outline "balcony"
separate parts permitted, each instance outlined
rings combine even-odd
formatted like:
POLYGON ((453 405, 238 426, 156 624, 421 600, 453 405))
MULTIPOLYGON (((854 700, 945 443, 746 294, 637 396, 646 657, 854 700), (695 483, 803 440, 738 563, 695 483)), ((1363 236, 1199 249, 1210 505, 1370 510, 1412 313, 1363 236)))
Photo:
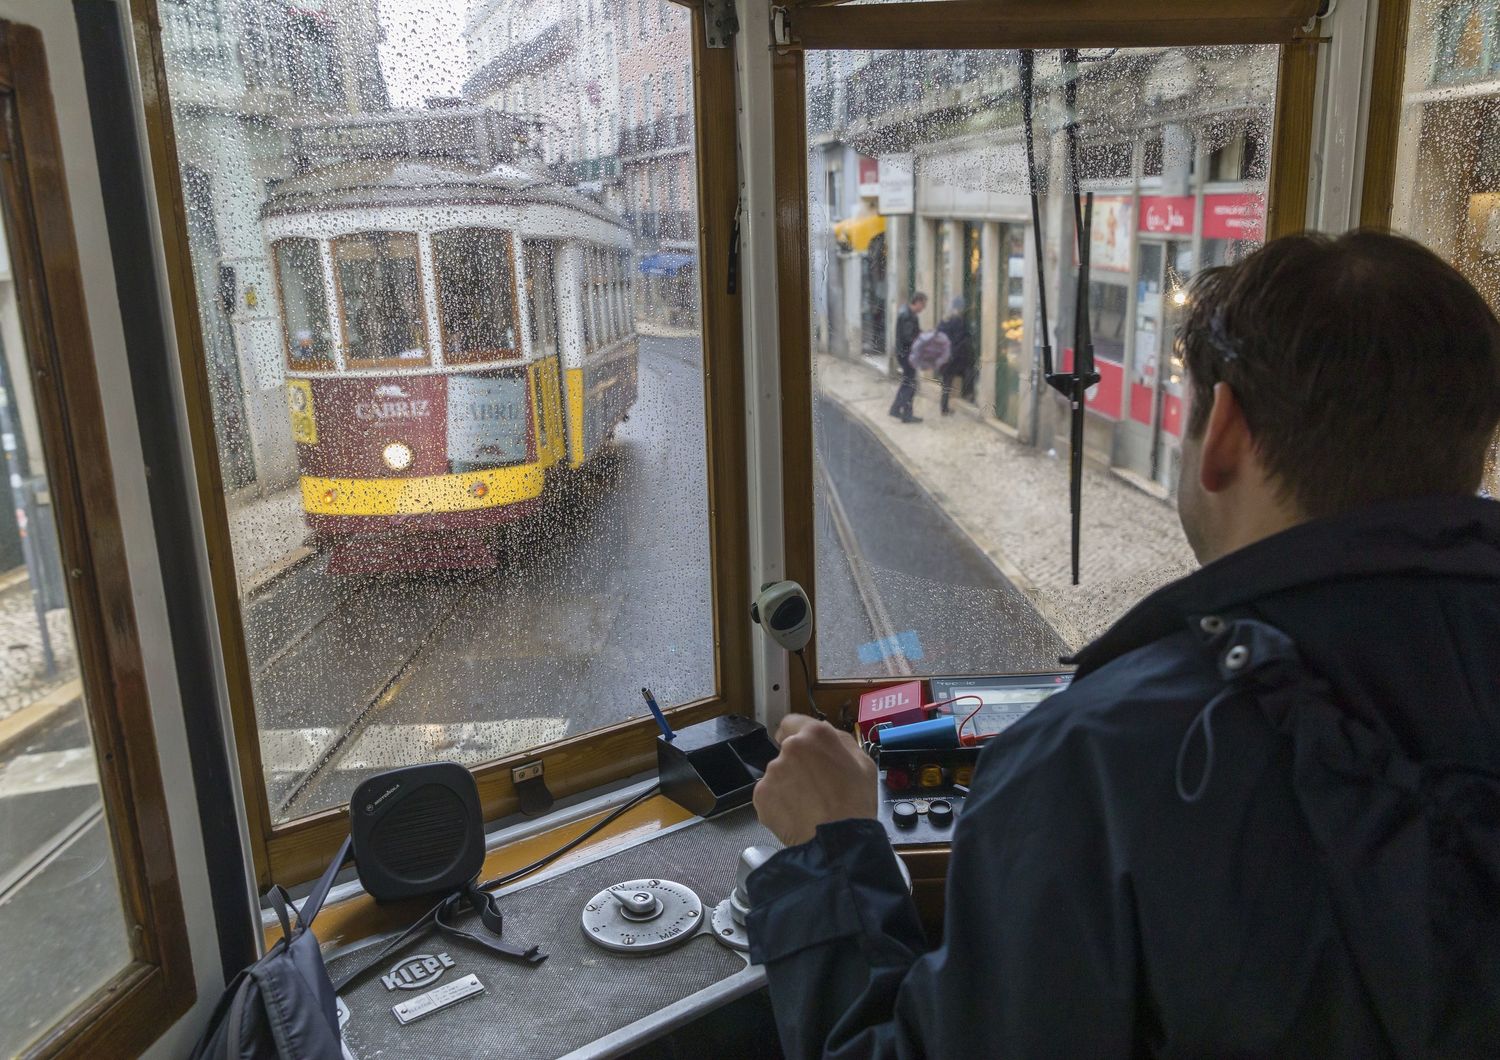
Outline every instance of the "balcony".
POLYGON ((619 156, 611 155, 601 157, 553 163, 549 168, 549 172, 553 179, 560 184, 575 185, 594 181, 607 182, 617 179, 621 172, 619 156))
POLYGON ((622 159, 655 155, 688 149, 693 143, 693 131, 691 114, 663 115, 652 122, 626 127, 621 130, 620 153, 622 159))
POLYGON ((640 239, 654 241, 671 241, 696 242, 698 233, 695 213, 684 211, 645 211, 641 212, 628 212, 624 215, 627 225, 640 239))

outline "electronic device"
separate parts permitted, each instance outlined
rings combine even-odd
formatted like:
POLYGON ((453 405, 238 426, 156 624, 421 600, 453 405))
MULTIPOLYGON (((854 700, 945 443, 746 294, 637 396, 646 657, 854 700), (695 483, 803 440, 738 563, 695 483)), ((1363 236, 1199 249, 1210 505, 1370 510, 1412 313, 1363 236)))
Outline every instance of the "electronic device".
POLYGON ((460 891, 474 880, 483 866, 485 842, 479 794, 471 772, 459 764, 444 762, 394 769, 370 778, 356 788, 350 800, 352 850, 361 884, 376 901, 393 901, 417 896, 460 891))
POLYGON ((765 630, 772 640, 789 652, 800 652, 810 641, 813 627, 811 602, 803 589, 796 581, 784 580, 763 585, 751 608, 751 618, 765 630))
POLYGON ((862 695, 859 700, 857 730, 861 740, 870 739, 870 731, 876 724, 888 724, 896 726, 925 720, 923 684, 919 679, 872 690, 862 695))
POLYGON ((982 740, 997 735, 1024 716, 1044 700, 1068 687, 1072 679, 1071 671, 1049 673, 977 676, 935 677, 930 679, 931 702, 942 705, 938 709, 962 722, 961 738, 982 740))

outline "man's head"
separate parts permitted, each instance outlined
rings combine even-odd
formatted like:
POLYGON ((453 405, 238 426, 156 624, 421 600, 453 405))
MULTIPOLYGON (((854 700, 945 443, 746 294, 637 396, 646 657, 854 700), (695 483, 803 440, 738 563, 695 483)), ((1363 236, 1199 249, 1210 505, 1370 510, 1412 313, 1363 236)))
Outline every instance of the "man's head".
POLYGON ((1177 336, 1191 391, 1178 494, 1179 512, 1190 543, 1205 563, 1293 524, 1399 498, 1476 493, 1500 416, 1500 324, 1482 298, 1457 271, 1415 241, 1364 230, 1335 238, 1305 234, 1276 240, 1234 266, 1205 272, 1194 285, 1188 317, 1177 336))
POLYGON ((920 314, 926 307, 929 300, 926 293, 919 291, 913 294, 909 302, 909 305, 913 312, 920 314))

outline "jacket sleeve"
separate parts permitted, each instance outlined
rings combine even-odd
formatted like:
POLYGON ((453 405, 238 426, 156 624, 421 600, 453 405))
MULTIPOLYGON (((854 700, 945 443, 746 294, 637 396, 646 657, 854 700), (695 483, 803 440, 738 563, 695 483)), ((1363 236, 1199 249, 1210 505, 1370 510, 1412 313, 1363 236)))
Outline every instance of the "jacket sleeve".
POLYGON ((1111 868, 1107 815, 1090 793, 1087 759, 1064 737, 1032 728, 1022 741, 989 748, 955 835, 947 885, 943 946, 928 953, 916 912, 880 823, 858 819, 823 826, 812 842, 780 852, 749 879, 751 958, 764 965, 783 1047, 788 1057, 1039 1057, 1131 1055, 1135 1044, 1137 946, 1127 878, 1111 868))

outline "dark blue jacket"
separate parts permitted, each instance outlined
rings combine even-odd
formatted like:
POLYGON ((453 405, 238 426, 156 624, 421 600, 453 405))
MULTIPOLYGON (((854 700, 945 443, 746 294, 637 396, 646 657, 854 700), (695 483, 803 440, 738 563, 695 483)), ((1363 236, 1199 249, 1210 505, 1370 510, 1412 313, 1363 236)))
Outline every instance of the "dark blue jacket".
POLYGON ((1500 1056, 1500 502, 1452 497, 1403 503, 1303 525, 1239 551, 1150 596, 1080 654, 1074 686, 1044 703, 985 749, 951 852, 943 946, 930 953, 879 826, 859 820, 824 826, 814 841, 779 853, 750 878, 752 958, 765 965, 784 1047, 791 1057, 1500 1056))

